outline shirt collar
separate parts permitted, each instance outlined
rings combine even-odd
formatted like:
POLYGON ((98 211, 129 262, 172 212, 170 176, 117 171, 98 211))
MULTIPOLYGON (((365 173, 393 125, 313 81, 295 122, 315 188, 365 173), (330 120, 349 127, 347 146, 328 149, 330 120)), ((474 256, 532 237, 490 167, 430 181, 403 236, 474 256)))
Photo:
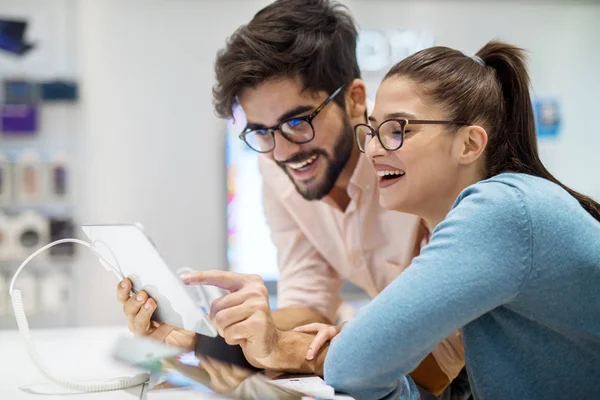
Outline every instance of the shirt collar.
POLYGON ((354 171, 350 179, 349 187, 353 186, 356 187, 362 191, 370 191, 374 189, 377 183, 377 179, 376 174, 373 168, 370 164, 366 156, 364 153, 360 153, 358 161, 354 171))

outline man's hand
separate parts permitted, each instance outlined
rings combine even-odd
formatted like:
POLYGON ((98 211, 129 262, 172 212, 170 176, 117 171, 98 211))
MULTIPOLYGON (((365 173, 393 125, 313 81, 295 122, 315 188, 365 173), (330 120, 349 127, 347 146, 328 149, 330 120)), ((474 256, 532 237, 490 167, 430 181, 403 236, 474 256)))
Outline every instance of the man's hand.
POLYGON ((193 350, 195 345, 195 333, 151 320, 152 315, 158 304, 143 291, 130 296, 132 285, 130 279, 125 279, 119 283, 117 291, 117 297, 120 303, 123 304, 123 311, 127 320, 128 327, 130 331, 137 335, 150 337, 154 339, 185 350, 193 350))
POLYGON ((186 284, 200 284, 213 285, 229 291, 229 293, 217 299, 212 303, 210 316, 219 333, 229 345, 240 345, 248 361, 257 368, 273 368, 277 361, 278 341, 281 333, 277 328, 271 314, 268 298, 268 292, 261 277, 257 275, 246 275, 223 271, 204 271, 187 274, 181 277, 186 284))

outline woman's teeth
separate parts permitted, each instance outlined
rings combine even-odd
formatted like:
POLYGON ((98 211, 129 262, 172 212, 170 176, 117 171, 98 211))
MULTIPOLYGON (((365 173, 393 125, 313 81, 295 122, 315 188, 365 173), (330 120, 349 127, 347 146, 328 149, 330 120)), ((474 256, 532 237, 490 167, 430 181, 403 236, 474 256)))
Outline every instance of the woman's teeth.
POLYGON ((379 180, 394 178, 402 176, 406 173, 405 172, 400 170, 387 170, 383 171, 379 170, 381 171, 377 171, 377 173, 379 180))
POLYGON ((318 156, 319 155, 314 155, 301 162, 297 163, 288 163, 288 166, 293 169, 296 170, 300 169, 314 162, 318 156))

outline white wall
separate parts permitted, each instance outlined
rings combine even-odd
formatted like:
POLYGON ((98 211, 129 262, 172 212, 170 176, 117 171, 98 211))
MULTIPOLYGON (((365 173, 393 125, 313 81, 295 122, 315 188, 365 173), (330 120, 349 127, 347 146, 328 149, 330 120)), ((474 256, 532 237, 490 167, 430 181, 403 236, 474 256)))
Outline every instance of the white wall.
MULTIPOLYGON (((81 0, 79 4, 80 52, 82 75, 86 143, 84 153, 87 161, 82 191, 85 195, 83 221, 118 222, 138 221, 142 222, 173 269, 186 265, 198 269, 225 268, 225 219, 224 122, 216 118, 212 109, 213 64, 216 52, 223 46, 228 35, 269 1, 113 0, 81 0)), ((85 323, 99 323, 121 321, 114 299, 114 279, 103 270, 87 267, 81 282, 87 289, 82 297, 80 320, 85 323), (107 305, 98 309, 98 301, 107 305)))
MULTIPOLYGON (((184 265, 200 269, 225 268, 225 180, 223 160, 224 124, 214 116, 211 101, 214 56, 231 32, 269 1, 263 0, 78 0, 76 18, 77 34, 76 65, 81 77, 83 117, 81 154, 85 162, 80 190, 81 222, 116 222, 141 221, 173 268, 184 265)), ((531 70, 535 92, 540 96, 559 97, 562 104, 564 127, 561 139, 541 143, 542 154, 550 169, 568 184, 600 199, 600 171, 595 156, 600 145, 600 136, 593 134, 600 122, 599 104, 600 80, 596 75, 600 68, 600 6, 562 3, 487 1, 426 1, 346 0, 362 28, 377 29, 404 28, 433 31, 438 44, 456 47, 471 55, 489 39, 498 36, 531 50, 531 70)), ((114 278, 89 259, 79 267, 79 322, 87 324, 122 322, 119 308, 114 299, 114 278)), ((27 0, 33 4, 47 4, 45 0, 27 0)), ((376 79, 369 79, 369 85, 377 85, 376 79)))

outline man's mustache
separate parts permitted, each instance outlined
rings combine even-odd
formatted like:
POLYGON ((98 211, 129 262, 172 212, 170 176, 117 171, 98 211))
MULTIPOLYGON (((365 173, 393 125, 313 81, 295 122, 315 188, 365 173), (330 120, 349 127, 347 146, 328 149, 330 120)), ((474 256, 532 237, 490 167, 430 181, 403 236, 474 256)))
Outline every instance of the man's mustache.
POLYGON ((284 167, 286 165, 284 164, 293 163, 297 163, 301 161, 303 161, 313 156, 314 155, 322 155, 326 157, 327 157, 327 153, 324 150, 320 149, 314 149, 316 150, 307 151, 294 154, 293 156, 286 160, 282 161, 276 161, 276 162, 280 167, 284 167))

